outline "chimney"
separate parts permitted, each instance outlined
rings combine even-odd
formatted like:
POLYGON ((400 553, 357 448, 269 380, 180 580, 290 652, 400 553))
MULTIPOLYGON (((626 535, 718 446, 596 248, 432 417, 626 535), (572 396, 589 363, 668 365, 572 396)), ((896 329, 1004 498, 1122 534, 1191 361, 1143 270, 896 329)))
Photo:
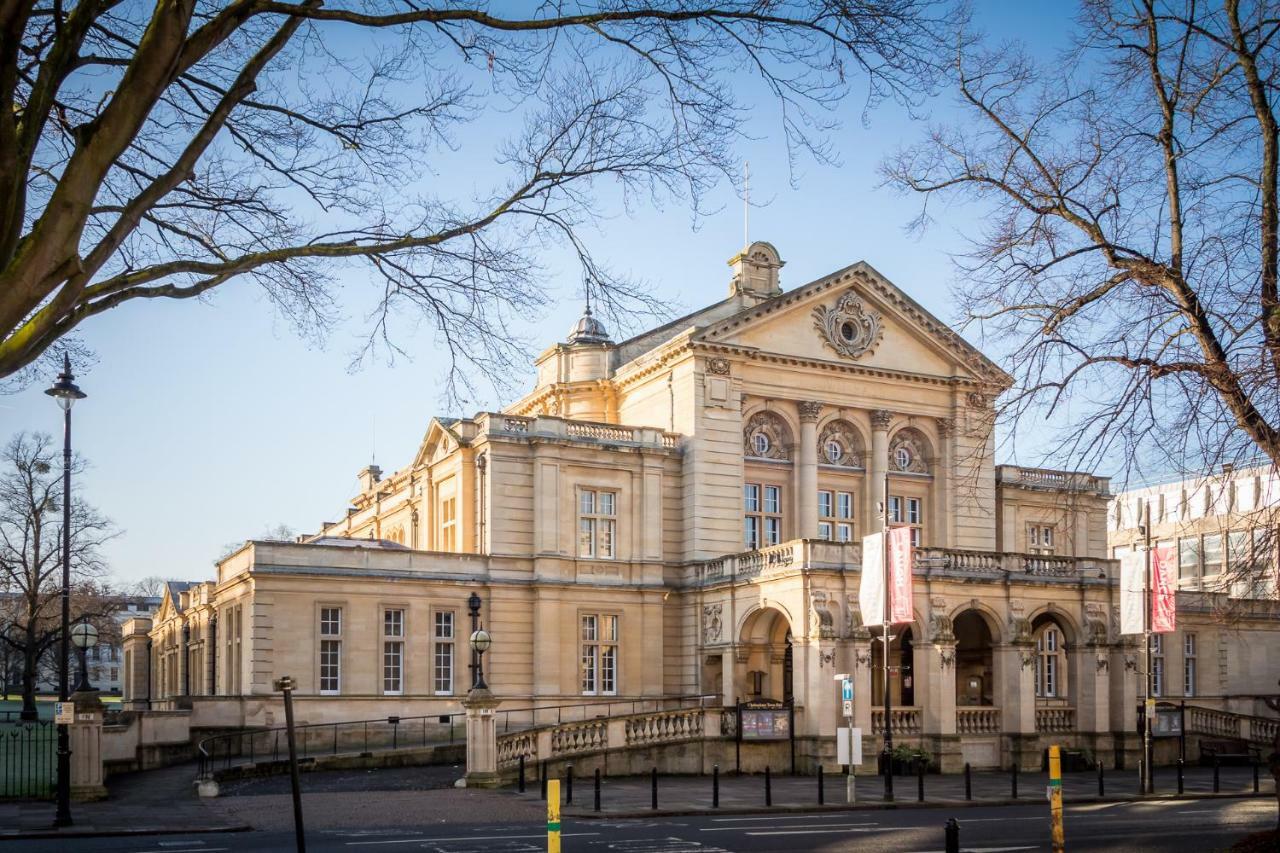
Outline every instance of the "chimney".
POLYGON ((375 464, 371 464, 359 472, 358 477, 361 492, 367 492, 371 490, 375 484, 381 480, 382 474, 380 467, 375 464))

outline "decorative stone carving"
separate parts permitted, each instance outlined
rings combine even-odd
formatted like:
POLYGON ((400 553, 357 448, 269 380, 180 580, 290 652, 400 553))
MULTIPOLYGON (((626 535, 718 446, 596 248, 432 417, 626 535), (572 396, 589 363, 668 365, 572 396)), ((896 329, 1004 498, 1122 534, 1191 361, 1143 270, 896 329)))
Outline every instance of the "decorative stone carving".
POLYGON ((1011 642, 1015 644, 1032 644, 1032 628, 1030 620, 1022 616, 1015 615, 1010 617, 1009 623, 1011 642))
POLYGON ((946 417, 936 418, 936 424, 939 435, 944 438, 949 437, 955 432, 955 422, 953 418, 946 417))
POLYGON ((1086 603, 1084 616, 1086 641, 1089 645, 1100 646, 1106 645, 1108 641, 1107 613, 1104 605, 1097 603, 1086 603))
POLYGON ((860 435, 847 421, 836 420, 828 423, 823 429, 818 440, 818 458, 821 463, 843 467, 862 468, 863 444, 860 435), (838 456, 834 451, 838 447, 839 451, 838 456))
POLYGON ((881 315, 867 310, 859 296, 852 291, 847 291, 839 297, 834 307, 820 306, 814 309, 815 326, 827 344, 844 358, 857 359, 872 351, 883 335, 883 324, 881 315))
POLYGON ((863 649, 856 652, 855 656, 857 664, 862 667, 870 666, 871 658, 870 650, 863 649))
POLYGON ((731 374, 731 369, 729 360, 725 358, 714 357, 707 360, 706 369, 708 373, 716 375, 727 376, 731 374))
POLYGON ((1034 665, 1035 657, 1033 653, 1026 651, 1020 652, 1020 663, 1023 670, 1029 669, 1034 665))
POLYGON ((722 604, 718 603, 703 606, 703 644, 709 644, 719 642, 722 634, 722 604))
POLYGON ((943 670, 948 670, 955 664, 955 649, 952 647, 942 647, 939 652, 941 666, 943 670))
POLYGON ((833 618, 829 608, 828 598, 826 592, 813 592, 811 598, 811 605, 813 613, 813 624, 816 635, 823 638, 831 638, 835 636, 833 618))
POLYGON ((1109 671, 1109 659, 1105 656, 1100 655, 1096 659, 1095 664, 1096 668, 1096 672, 1100 674, 1109 671))
POLYGON ((927 445, 923 436, 913 428, 906 428, 896 432, 890 443, 889 452, 889 470, 906 473, 918 473, 925 474, 929 472, 926 450, 927 445))
POLYGON ((822 403, 813 401, 802 401, 798 403, 799 418, 803 422, 816 422, 822 411, 822 403))
POLYGON ((856 596, 851 595, 846 598, 846 637, 869 637, 869 631, 864 625, 859 603, 856 596))
POLYGON ((790 434, 786 424, 778 415, 768 411, 761 411, 751 416, 744 430, 744 455, 749 457, 782 460, 790 460, 790 434))
POLYGON ((955 642, 955 638, 952 620, 943 613, 934 611, 929 618, 929 633, 931 641, 935 643, 955 642))
POLYGON ((825 651, 819 650, 819 661, 820 669, 830 665, 833 669, 835 666, 835 649, 825 651))
POLYGON ((966 399, 968 406, 975 409, 983 409, 988 408, 988 402, 986 396, 979 392, 974 391, 967 394, 966 399))
POLYGON ((870 419, 871 425, 874 430, 887 430, 892 420, 893 414, 891 411, 882 409, 874 410, 870 413, 870 419))

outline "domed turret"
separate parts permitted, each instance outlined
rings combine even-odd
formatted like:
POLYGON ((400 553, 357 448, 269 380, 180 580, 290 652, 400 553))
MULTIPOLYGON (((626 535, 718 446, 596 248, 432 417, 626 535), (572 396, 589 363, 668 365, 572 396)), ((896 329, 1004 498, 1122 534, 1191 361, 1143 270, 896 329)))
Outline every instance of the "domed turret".
POLYGON ((610 342, 608 333, 604 325, 593 316, 589 304, 584 309, 583 315, 570 331, 567 340, 568 344, 593 343, 606 343, 610 342))

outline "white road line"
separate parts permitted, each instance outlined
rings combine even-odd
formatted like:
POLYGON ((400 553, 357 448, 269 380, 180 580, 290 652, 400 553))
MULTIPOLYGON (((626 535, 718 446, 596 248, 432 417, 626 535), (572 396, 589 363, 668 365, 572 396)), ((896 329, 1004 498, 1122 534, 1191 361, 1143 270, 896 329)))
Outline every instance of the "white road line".
MULTIPOLYGON (((1039 849, 1035 846, 1013 846, 1010 847, 962 848, 962 853, 1004 853, 1007 851, 1019 851, 1034 850, 1039 849)), ((945 853, 945 850, 935 850, 933 851, 915 851, 915 853, 945 853)))
POLYGON ((738 822, 761 821, 783 821, 824 819, 823 815, 819 813, 808 813, 795 815, 773 816, 728 817, 722 818, 712 818, 712 822, 738 822))
MULTIPOLYGON (((211 848, 200 846, 202 847, 166 848, 162 848, 158 851, 155 849, 139 851, 133 851, 133 853, 219 853, 219 851, 226 851, 230 848, 211 848)), ((203 844, 203 842, 187 842, 190 843, 203 844)))
POLYGON ((895 831, 889 828, 850 828, 848 829, 786 829, 751 831, 745 831, 744 834, 750 836, 802 835, 849 833, 862 833, 895 831))
MULTIPOLYGON (((963 825, 967 823, 984 822, 999 822, 1022 821, 1041 821, 1048 822, 1049 818, 1047 816, 1021 817, 978 818, 966 819, 960 818, 956 819, 963 825)), ((1016 850, 1022 848, 1012 848, 1016 850)))
MULTIPOLYGON (((787 825, 785 829, 817 829, 821 828, 836 829, 859 827, 876 827, 878 823, 842 823, 838 824, 795 824, 787 825)), ((748 827, 736 826, 731 827, 700 828, 699 832, 722 832, 731 831, 735 832, 746 831, 758 827, 748 827)))
MULTIPOLYGON (((346 846, 363 846, 414 843, 429 843, 449 841, 507 840, 530 839, 546 839, 546 833, 531 835, 501 835, 479 836, 437 837, 420 836, 406 839, 346 842, 346 846)), ((585 833, 562 833, 562 838, 600 835, 600 833, 587 832, 585 833)), ((138 853, 147 853, 145 850, 138 853)))

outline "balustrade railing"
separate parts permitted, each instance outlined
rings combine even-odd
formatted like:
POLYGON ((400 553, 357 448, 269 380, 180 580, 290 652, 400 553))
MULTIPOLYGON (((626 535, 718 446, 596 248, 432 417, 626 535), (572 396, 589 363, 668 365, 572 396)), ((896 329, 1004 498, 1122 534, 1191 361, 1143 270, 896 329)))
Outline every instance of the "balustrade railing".
POLYGON ((956 730, 958 734, 998 734, 1001 730, 1001 709, 992 707, 984 706, 980 707, 956 707, 956 730))
MULTIPOLYGON (((891 707, 890 716, 893 734, 918 734, 922 732, 922 709, 918 707, 902 707, 891 707)), ((873 708, 872 713, 872 729, 874 734, 884 734, 885 730, 884 719, 885 713, 883 708, 873 708)))
POLYGON ((607 722, 603 720, 559 726, 551 731, 551 752, 553 756, 569 755, 581 752, 595 751, 605 748, 608 743, 607 722))
POLYGON ((644 716, 626 720, 624 725, 626 745, 633 745, 670 742, 703 736, 705 715, 702 709, 680 710, 644 716))
POLYGON ((1076 709, 1071 707, 1044 707, 1036 709, 1035 713, 1036 731, 1040 733, 1065 733, 1074 731, 1076 726, 1076 709))

